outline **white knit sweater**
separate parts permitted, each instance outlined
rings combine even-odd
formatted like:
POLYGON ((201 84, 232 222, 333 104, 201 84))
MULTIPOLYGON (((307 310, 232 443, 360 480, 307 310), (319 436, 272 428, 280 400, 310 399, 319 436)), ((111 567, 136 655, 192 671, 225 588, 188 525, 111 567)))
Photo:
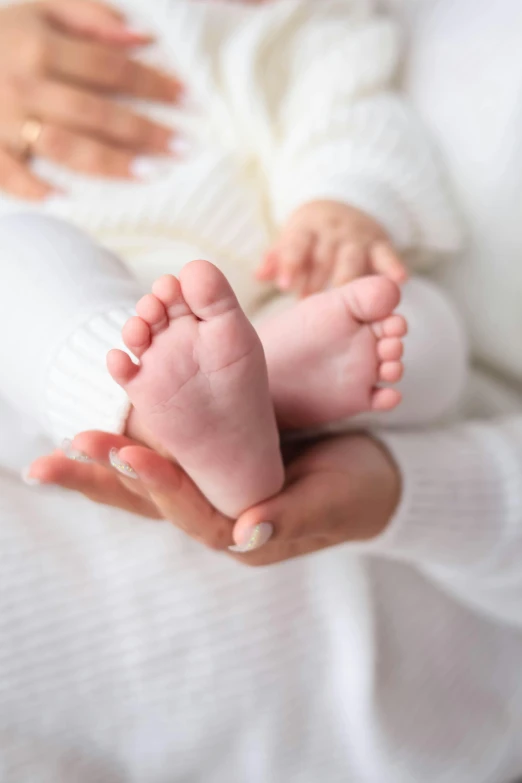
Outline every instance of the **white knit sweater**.
MULTIPOLYGON (((283 0, 259 6, 206 0, 163 0, 147 8, 141 0, 121 0, 132 24, 155 32, 159 41, 146 58, 174 72, 186 83, 190 110, 142 107, 187 134, 195 146, 185 163, 157 161, 157 179, 136 185, 77 177, 42 160, 35 167, 69 194, 32 209, 69 220, 119 254, 145 291, 157 275, 178 270, 189 260, 200 256, 214 261, 224 270, 248 315, 256 316, 272 292, 254 280, 254 271, 276 230, 296 207, 313 199, 334 198, 368 211, 387 229, 399 248, 412 252, 412 263, 418 266, 429 256, 431 262, 459 246, 461 230, 437 164, 437 157, 421 124, 393 88, 400 60, 399 28, 390 17, 374 13, 370 0, 283 0)), ((71 301, 68 310, 56 308, 54 316, 62 321, 60 345, 50 336, 33 369, 39 377, 21 394, 15 377, 8 381, 11 400, 32 411, 57 442, 83 429, 123 429, 126 396, 107 376, 103 356, 119 339, 119 329, 132 310, 140 289, 129 291, 129 284, 107 313, 113 288, 102 296, 90 290, 88 265, 77 274, 86 277, 84 301, 71 301)), ((56 281, 47 279, 43 264, 37 275, 50 298, 56 281)), ((0 196, 0 211, 20 210, 20 203, 0 196)), ((20 285, 14 276, 7 282, 11 288, 20 285)))
MULTIPOLYGON (((72 495, 26 489, 9 472, 17 463, 10 448, 0 478, 0 637, 0 780, 10 783, 120 782, 283 783, 345 783, 508 783, 522 774, 522 568, 522 415, 501 421, 463 425, 436 434, 404 433, 385 437, 405 477, 403 503, 385 534, 368 546, 339 548, 269 569, 249 571, 192 543, 168 526, 93 507, 72 495)), ((458 265, 448 265, 440 277, 466 313, 477 358, 520 386, 520 252, 521 162, 518 140, 522 18, 518 0, 420 0, 411 12, 413 55, 409 88, 448 157, 472 238, 472 252, 458 265)), ((491 394, 477 399, 483 409, 508 411, 509 394, 490 381, 491 394)), ((9 324, 23 330, 29 318, 6 307, 9 324)), ((13 423, 5 414, 3 432, 13 423)))
MULTIPOLYGON (((183 163, 158 161, 156 180, 138 185, 77 177, 42 160, 35 167, 73 196, 49 202, 43 210, 78 224, 132 261, 138 253, 140 267, 146 255, 173 240, 195 244, 203 251, 220 259, 248 308, 257 292, 250 275, 271 236, 295 208, 312 199, 336 198, 368 211, 382 223, 400 248, 420 248, 435 251, 455 250, 461 235, 442 183, 435 157, 421 125, 393 89, 400 58, 398 27, 388 18, 374 14, 371 0, 280 0, 259 6, 207 0, 160 0, 148 5, 139 0, 119 0, 132 22, 157 34, 159 43, 143 57, 177 74, 188 87, 188 109, 142 106, 143 110, 184 132, 194 145, 193 155, 183 163)), ((2 198, 3 210, 19 209, 19 203, 2 198)), ((170 247, 171 264, 179 261, 170 247)))

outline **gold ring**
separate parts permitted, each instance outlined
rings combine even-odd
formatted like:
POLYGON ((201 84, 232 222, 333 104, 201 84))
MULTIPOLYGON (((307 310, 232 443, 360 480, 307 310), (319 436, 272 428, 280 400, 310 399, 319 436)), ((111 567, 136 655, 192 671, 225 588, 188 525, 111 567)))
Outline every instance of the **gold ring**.
POLYGON ((24 159, 30 158, 41 134, 43 127, 42 122, 33 118, 29 118, 23 122, 20 132, 20 153, 24 159))

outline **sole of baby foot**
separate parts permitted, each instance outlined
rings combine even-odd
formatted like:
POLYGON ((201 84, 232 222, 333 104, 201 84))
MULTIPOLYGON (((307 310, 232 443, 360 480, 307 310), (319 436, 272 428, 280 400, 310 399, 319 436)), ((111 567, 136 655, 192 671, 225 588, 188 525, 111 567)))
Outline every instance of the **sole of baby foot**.
POLYGON ((261 342, 239 305, 226 279, 216 267, 205 261, 193 261, 183 269, 179 279, 168 275, 155 282, 151 293, 137 303, 138 316, 129 320, 122 331, 126 347, 141 361, 138 366, 122 351, 111 351, 108 357, 108 367, 112 376, 127 392, 144 432, 148 432, 183 468, 213 505, 224 514, 234 517, 246 508, 277 492, 283 484, 284 473, 279 450, 279 436, 269 390, 267 371, 261 342))
POLYGON ((286 429, 313 427, 334 422, 371 410, 390 410, 400 403, 400 393, 392 388, 382 388, 378 384, 395 384, 402 376, 402 339, 408 328, 402 316, 392 314, 400 300, 400 291, 395 283, 382 276, 372 276, 358 279, 341 287, 311 296, 261 325, 258 330, 265 350, 271 391, 280 427, 286 429))

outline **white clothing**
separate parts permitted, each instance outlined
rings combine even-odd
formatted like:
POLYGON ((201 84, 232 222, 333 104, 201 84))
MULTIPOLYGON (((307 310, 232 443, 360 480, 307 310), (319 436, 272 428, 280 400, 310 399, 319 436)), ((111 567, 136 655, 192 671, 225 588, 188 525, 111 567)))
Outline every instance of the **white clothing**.
MULTIPOLYGON (((295 208, 313 199, 331 198, 365 209, 387 228, 398 246, 412 253, 413 266, 459 246, 460 228, 422 127, 393 88, 399 60, 399 29, 388 17, 375 14, 367 0, 283 0, 261 6, 188 0, 165 1, 147 9, 147 22, 161 43, 148 55, 183 78, 192 101, 203 108, 192 117, 175 109, 164 111, 163 120, 190 125, 200 144, 186 164, 160 165, 162 177, 147 185, 86 180, 40 162, 40 170, 73 195, 35 208, 40 212, 66 218, 119 254, 146 291, 157 274, 179 270, 192 257, 210 258, 225 272, 248 315, 258 316, 271 290, 255 282, 253 273, 269 243, 274 224, 281 225, 295 208)), ((25 361, 41 374, 31 385, 12 373, 6 385, 11 402, 34 414, 57 443, 84 429, 122 430, 127 409, 125 396, 107 376, 103 354, 121 340, 115 331, 133 310, 140 291, 128 281, 118 293, 113 261, 108 261, 107 288, 103 278, 103 256, 69 235, 53 240, 41 223, 30 239, 42 248, 36 256, 23 240, 19 246, 4 227, 1 252, 10 262, 4 278, 8 300, 26 277, 41 281, 43 300, 56 302, 51 314, 45 307, 39 331, 45 349, 37 348, 35 362, 25 361), (62 250, 50 249, 54 240, 62 250)), ((465 348, 457 318, 424 293, 418 303, 410 293, 405 304, 417 326, 417 342, 422 326, 414 312, 427 307, 418 368, 410 370, 403 385, 407 400, 386 422, 417 424, 430 422, 455 409, 464 381, 465 348), (430 365, 425 349, 443 329, 448 325, 430 365), (423 381, 421 387, 408 385, 412 379, 423 381)), ((123 5, 139 25, 141 3, 130 0, 123 5)), ((12 344, 2 355, 6 366, 12 366, 14 349, 12 344)), ((4 196, 3 210, 9 211, 14 203, 4 196)), ((33 314, 44 305, 34 301, 33 314)))
MULTIPOLYGON (((180 162, 157 161, 157 178, 142 184, 91 179, 74 175, 44 161, 36 161, 36 169, 73 196, 53 199, 38 210, 71 221, 120 254, 140 276, 148 265, 151 279, 166 267, 179 268, 196 251, 216 262, 227 275, 247 312, 255 308, 259 286, 252 283, 252 274, 272 236, 295 208, 311 200, 328 198, 345 201, 370 213, 387 229, 399 248, 430 251, 430 256, 458 248, 462 232, 440 176, 436 158, 422 127, 393 88, 400 54, 398 27, 388 18, 373 13, 371 0, 280 0, 259 6, 202 0, 120 0, 136 26, 141 23, 158 35, 161 44, 147 52, 147 58, 176 73, 188 86, 189 108, 143 107, 144 111, 183 131, 195 145, 193 155, 180 162)), ((20 211, 20 202, 4 197, 0 202, 2 211, 20 211)))
MULTIPOLYGON (((105 358, 110 348, 123 347, 120 328, 134 312, 136 302, 145 291, 117 258, 66 223, 38 215, 15 215, 0 218, 0 254, 6 261, 0 291, 0 326, 8 330, 15 314, 25 308, 32 318, 17 328, 17 339, 0 342, 0 365, 8 370, 2 384, 2 392, 12 406, 32 416, 57 445, 85 430, 124 431, 129 406, 126 395, 112 380, 107 372, 105 358), (34 333, 33 322, 38 324, 38 334, 34 333)), ((410 333, 405 340, 407 357, 405 377, 399 386, 403 395, 403 403, 391 414, 372 414, 352 420, 348 424, 400 426, 426 424, 456 414, 464 390, 467 373, 467 346, 460 320, 447 300, 432 283, 415 278, 404 287, 401 309, 408 321, 410 333)), ((345 423, 331 423, 337 429, 346 427, 345 423)), ((284 300, 283 307, 292 307, 294 303, 284 300)), ((264 308, 258 308, 258 316, 263 318, 264 308)))
MULTIPOLYGON (((31 492, 5 471, 0 479, 2 566, 0 570, 0 778, 8 783, 119 781, 166 783, 170 781, 340 783, 505 783, 522 774, 522 686, 519 667, 522 656, 522 418, 521 414, 503 422, 469 423, 433 434, 405 433, 384 436, 405 477, 403 504, 385 534, 367 546, 345 546, 264 570, 248 570, 203 550, 167 525, 138 520, 61 493, 31 492)), ((522 14, 518 0, 420 0, 411 6, 404 0, 405 14, 412 26, 413 68, 407 83, 452 163, 455 180, 474 244, 465 262, 471 287, 465 286, 454 264, 440 277, 463 308, 470 322, 475 355, 520 386, 522 382, 517 336, 520 257, 520 146, 498 144, 499 139, 520 138, 519 85, 522 14), (484 89, 474 94, 464 64, 484 89), (502 65, 502 86, 487 79, 502 65), (501 20, 503 36, 490 32, 494 20, 501 20)), ((503 396, 500 384, 491 383, 493 404, 503 396)), ((512 396, 520 411, 519 391, 512 396)))

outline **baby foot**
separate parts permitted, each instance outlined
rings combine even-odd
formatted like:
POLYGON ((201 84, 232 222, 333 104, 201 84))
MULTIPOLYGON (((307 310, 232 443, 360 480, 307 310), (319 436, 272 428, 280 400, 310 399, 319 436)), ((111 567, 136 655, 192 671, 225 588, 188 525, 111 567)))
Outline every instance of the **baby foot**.
POLYGON ((112 376, 126 391, 146 430, 159 441, 178 462, 215 507, 225 514, 235 518, 243 510, 278 491, 282 486, 284 474, 279 449, 279 438, 268 385, 267 371, 262 346, 255 331, 242 311, 229 284, 216 267, 206 261, 193 261, 182 270, 179 281, 169 274, 154 282, 152 293, 142 298, 137 305, 138 317, 131 318, 123 328, 123 338, 127 347, 141 361, 138 367, 124 351, 114 350, 108 354, 108 367, 112 376))
POLYGON ((311 296, 259 326, 258 332, 262 340, 268 367, 270 387, 280 426, 284 428, 305 428, 333 422, 371 410, 389 410, 401 402, 398 390, 377 387, 378 383, 394 383, 401 379, 403 370, 401 359, 403 348, 401 339, 408 329, 402 316, 392 314, 400 299, 400 293, 396 284, 380 275, 360 279, 341 287, 311 296))

